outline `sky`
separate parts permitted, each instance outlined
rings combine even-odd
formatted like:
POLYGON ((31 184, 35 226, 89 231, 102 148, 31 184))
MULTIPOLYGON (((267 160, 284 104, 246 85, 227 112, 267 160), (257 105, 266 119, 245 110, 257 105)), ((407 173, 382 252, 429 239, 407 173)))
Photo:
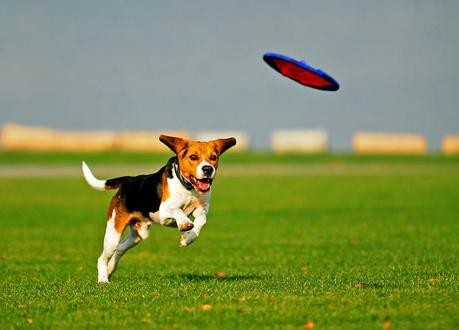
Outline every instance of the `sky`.
POLYGON ((337 1, 248 1, 12 1, 3 1, 0 17, 0 125, 10 122, 61 129, 86 130, 158 130, 183 129, 191 131, 214 130, 246 131, 250 136, 253 146, 258 149, 268 149, 272 130, 322 128, 329 133, 331 148, 338 151, 350 150, 352 133, 358 131, 411 132, 426 135, 431 150, 438 150, 443 135, 459 132, 459 20, 459 1, 337 1), (302 60, 331 74, 342 85, 338 92, 324 92, 304 87, 279 75, 262 61, 264 52, 278 52, 302 60))

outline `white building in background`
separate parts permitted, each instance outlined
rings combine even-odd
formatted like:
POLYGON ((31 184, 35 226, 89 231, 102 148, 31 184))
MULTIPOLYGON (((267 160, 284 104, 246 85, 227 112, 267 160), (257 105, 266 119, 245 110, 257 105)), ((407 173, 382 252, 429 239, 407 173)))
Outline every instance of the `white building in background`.
POLYGON ((112 150, 121 150, 139 152, 171 152, 164 144, 159 141, 159 136, 162 134, 177 136, 188 139, 190 138, 190 134, 185 131, 125 131, 121 132, 107 131, 75 131, 59 130, 48 128, 23 125, 9 123, 5 125, 1 131, 0 136, 1 145, 4 150, 47 151, 61 151, 98 152, 112 150))
POLYGON ((162 134, 184 138, 189 140, 190 135, 187 131, 173 130, 168 131, 124 131, 115 133, 114 148, 117 150, 121 150, 139 152, 170 152, 170 149, 161 142, 159 140, 160 135, 162 134))
POLYGON ((427 153, 427 144, 426 140, 422 135, 401 133, 386 133, 364 132, 358 132, 353 135, 352 146, 353 151, 357 153, 366 154, 423 154, 427 153))
POLYGON ((74 131, 58 130, 42 127, 37 127, 8 123, 3 127, 0 138, 3 150, 41 151, 45 152, 58 151, 69 151, 98 152, 113 149, 114 139, 114 133, 110 131, 74 131))
POLYGON ((326 131, 322 129, 301 129, 299 130, 277 130, 272 133, 271 138, 271 149, 275 152, 288 152, 311 153, 325 152, 328 148, 328 135, 326 131))
POLYGON ((223 131, 202 131, 196 132, 192 135, 193 140, 200 141, 204 141, 215 140, 215 139, 232 137, 236 138, 236 145, 230 150, 239 151, 248 151, 250 147, 250 137, 246 133, 239 131, 227 131, 221 130, 223 131))
POLYGON ((443 153, 450 155, 455 155, 459 154, 459 134, 455 134, 451 135, 447 135, 443 137, 442 142, 442 149, 443 153))

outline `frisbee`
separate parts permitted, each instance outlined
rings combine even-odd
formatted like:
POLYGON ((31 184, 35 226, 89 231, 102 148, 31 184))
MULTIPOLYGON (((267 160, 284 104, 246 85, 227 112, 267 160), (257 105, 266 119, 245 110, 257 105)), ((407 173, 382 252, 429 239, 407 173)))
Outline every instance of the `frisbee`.
POLYGON ((328 91, 335 91, 339 89, 339 85, 336 80, 322 70, 314 68, 305 62, 296 60, 287 56, 276 53, 269 52, 264 54, 263 59, 269 66, 284 76, 293 80, 302 85, 321 90, 328 91))

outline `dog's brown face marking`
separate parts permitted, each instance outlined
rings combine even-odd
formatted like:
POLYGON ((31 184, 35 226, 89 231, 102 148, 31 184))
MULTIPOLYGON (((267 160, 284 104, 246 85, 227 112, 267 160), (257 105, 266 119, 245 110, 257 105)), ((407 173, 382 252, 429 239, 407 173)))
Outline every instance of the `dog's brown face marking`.
POLYGON ((184 177, 189 180, 192 174, 195 178, 197 175, 196 171, 198 166, 201 162, 205 161, 213 166, 216 170, 218 166, 219 155, 215 147, 212 143, 208 142, 195 142, 190 144, 181 152, 177 155, 179 160, 181 172, 184 177))
POLYGON ((236 144, 235 138, 219 139, 207 142, 192 141, 186 140, 180 138, 161 135, 160 140, 165 144, 176 154, 179 161, 181 174, 185 179, 193 184, 197 188, 195 184, 196 180, 198 177, 197 169, 199 165, 205 162, 213 166, 215 170, 218 168, 218 163, 220 155, 228 149, 236 144))

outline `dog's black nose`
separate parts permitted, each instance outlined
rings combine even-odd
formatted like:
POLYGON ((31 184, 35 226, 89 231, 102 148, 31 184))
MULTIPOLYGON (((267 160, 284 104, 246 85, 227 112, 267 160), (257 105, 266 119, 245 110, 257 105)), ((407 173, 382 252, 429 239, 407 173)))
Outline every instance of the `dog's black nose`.
POLYGON ((214 170, 212 166, 208 165, 204 165, 202 168, 202 170, 204 174, 209 176, 212 175, 212 174, 214 170))

